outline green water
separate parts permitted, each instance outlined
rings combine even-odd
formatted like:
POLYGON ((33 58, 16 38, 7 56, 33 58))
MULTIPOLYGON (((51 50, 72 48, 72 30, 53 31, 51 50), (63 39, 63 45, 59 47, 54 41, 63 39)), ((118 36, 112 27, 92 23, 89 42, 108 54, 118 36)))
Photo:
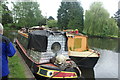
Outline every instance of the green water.
POLYGON ((116 52, 120 51, 119 48, 120 50, 120 39, 115 39, 101 38, 88 38, 88 44, 90 48, 96 48, 109 50, 114 51, 118 51, 116 52))

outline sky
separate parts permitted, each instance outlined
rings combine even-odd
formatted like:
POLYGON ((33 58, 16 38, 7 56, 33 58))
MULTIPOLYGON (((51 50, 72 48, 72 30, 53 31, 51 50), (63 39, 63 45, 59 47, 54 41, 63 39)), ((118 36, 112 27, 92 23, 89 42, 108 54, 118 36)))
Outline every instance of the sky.
MULTIPOLYGON (((60 4, 61 6, 61 1, 63 0, 36 0, 39 2, 40 6, 40 10, 42 11, 42 15, 45 16, 50 17, 48 16, 53 16, 56 20, 57 18, 57 9, 58 11, 60 4)), ((83 6, 84 11, 89 9, 89 7, 91 4, 92 3, 95 1, 99 1, 103 3, 103 7, 110 13, 110 16, 114 16, 115 13, 118 9, 118 1, 120 0, 79 0, 81 3, 82 8, 83 6)))
MULTIPOLYGON (((21 2, 27 1, 25 2, 33 1, 37 1, 40 5, 40 10, 42 11, 42 15, 45 16, 47 16, 47 18, 50 16, 54 17, 57 21, 57 11, 59 8, 61 4, 61 1, 63 0, 8 0, 9 2, 14 1, 18 1, 16 2, 23 1, 21 2)), ((110 16, 114 16, 114 15, 118 10, 118 3, 120 0, 77 0, 81 2, 81 6, 83 7, 84 11, 84 12, 89 9, 89 8, 91 4, 92 3, 96 1, 99 1, 103 3, 103 7, 110 13, 110 16)), ((73 1, 71 0, 65 0, 68 1, 73 1)))

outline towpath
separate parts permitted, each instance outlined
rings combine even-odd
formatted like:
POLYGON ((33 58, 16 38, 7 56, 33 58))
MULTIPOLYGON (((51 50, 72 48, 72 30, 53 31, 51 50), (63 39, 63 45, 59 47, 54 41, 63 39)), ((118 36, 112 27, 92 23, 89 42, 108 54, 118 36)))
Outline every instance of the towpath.
POLYGON ((19 79, 19 78, 22 79, 20 78, 24 79, 25 77, 25 80, 27 79, 30 80, 36 80, 34 76, 29 68, 25 62, 21 55, 16 48, 17 51, 15 55, 11 58, 9 58, 9 63, 10 73, 9 78, 10 78, 14 79, 12 78, 19 79))

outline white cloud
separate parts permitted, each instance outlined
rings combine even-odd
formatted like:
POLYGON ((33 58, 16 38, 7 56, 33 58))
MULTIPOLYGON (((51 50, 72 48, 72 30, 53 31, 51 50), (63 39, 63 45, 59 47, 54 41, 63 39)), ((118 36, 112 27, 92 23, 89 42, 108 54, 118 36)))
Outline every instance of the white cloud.
POLYGON ((81 0, 82 5, 84 9, 85 10, 89 9, 90 6, 93 2, 98 1, 99 1, 103 3, 103 7, 110 13, 110 16, 112 16, 116 13, 114 12, 117 12, 118 8, 118 1, 120 0, 81 0))
MULTIPOLYGON (((50 17, 48 16, 53 16, 56 20, 57 18, 57 9, 58 11, 60 4, 61 6, 61 2, 62 0, 25 0, 27 1, 38 1, 40 4, 40 10, 42 11, 42 15, 45 16, 50 17)), ((103 2, 103 5, 104 7, 110 14, 112 17, 115 13, 116 11, 117 13, 118 7, 118 1, 120 0, 77 0, 80 1, 82 6, 84 9, 84 10, 88 10, 92 2, 93 4, 94 1, 98 1, 103 2)), ((26 1, 24 0, 14 0, 15 1, 26 1)), ((9 2, 12 1, 14 1, 12 0, 8 0, 9 2)))
POLYGON ((61 3, 61 0, 38 0, 40 4, 40 9, 42 10, 42 14, 45 16, 50 17, 48 16, 53 16, 56 20, 57 15, 57 11, 61 3))
MULTIPOLYGON (((42 13, 45 17, 47 14, 47 17, 52 16, 56 19, 57 19, 57 11, 61 3, 59 3, 63 0, 38 0, 40 4, 40 8, 42 11, 42 13)), ((89 9, 89 5, 90 6, 92 2, 97 1, 103 2, 103 5, 106 10, 108 10, 108 11, 112 17, 114 13, 115 15, 115 13, 118 9, 118 1, 120 0, 80 0, 82 5, 84 9, 85 10, 89 9)))

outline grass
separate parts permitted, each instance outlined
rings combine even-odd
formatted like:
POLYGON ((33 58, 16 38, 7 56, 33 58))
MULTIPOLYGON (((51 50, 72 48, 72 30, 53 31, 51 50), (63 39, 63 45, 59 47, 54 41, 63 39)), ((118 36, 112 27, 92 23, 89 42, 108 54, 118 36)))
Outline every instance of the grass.
POLYGON ((9 67, 10 71, 9 78, 26 78, 25 73, 25 69, 22 63, 21 64, 21 60, 17 54, 17 53, 11 58, 9 58, 9 67))

